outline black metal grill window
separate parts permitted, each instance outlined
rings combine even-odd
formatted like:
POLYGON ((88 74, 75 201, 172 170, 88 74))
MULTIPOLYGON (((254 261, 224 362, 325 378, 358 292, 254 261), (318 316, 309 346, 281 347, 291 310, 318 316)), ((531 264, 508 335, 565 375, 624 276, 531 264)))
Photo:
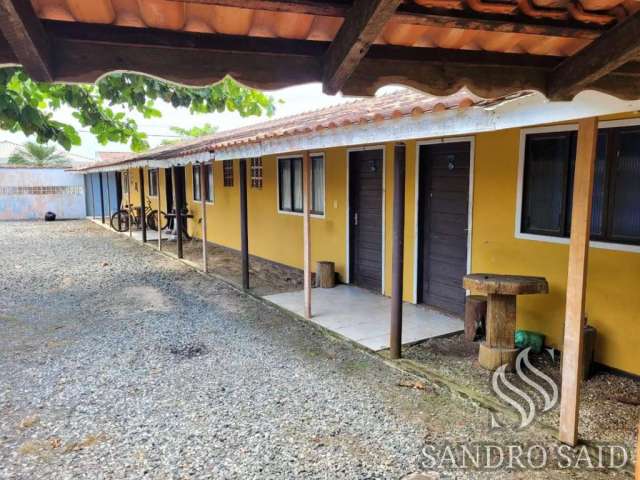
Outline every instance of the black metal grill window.
POLYGON ((250 160, 251 185, 252 189, 253 188, 261 189, 263 185, 263 166, 261 158, 254 158, 250 160))
POLYGON ((226 187, 233 187, 234 183, 233 164, 233 160, 223 160, 223 185, 226 187))

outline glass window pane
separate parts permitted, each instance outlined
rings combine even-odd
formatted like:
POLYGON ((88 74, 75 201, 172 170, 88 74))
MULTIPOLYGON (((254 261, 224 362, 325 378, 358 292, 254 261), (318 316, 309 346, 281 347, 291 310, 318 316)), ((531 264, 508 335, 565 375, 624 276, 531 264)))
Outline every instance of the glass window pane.
POLYGON ((213 171, 213 165, 209 163, 206 167, 207 181, 206 185, 206 189, 207 201, 213 202, 214 194, 213 171))
POLYGON ((640 130, 620 131, 618 137, 618 154, 613 166, 612 175, 612 191, 613 199, 610 214, 611 238, 618 241, 629 242, 640 242, 640 130))
POLYGON ((297 212, 302 212, 303 208, 302 183, 302 158, 296 158, 292 159, 293 173, 293 193, 294 199, 293 210, 297 212))
POLYGON ((522 218, 522 232, 559 236, 564 235, 564 209, 566 205, 567 189, 567 174, 571 145, 570 133, 550 134, 532 135, 527 137, 524 179, 524 192, 522 218))
POLYGON ((319 156, 317 157, 312 157, 312 202, 311 209, 313 213, 320 214, 324 214, 324 158, 319 156))
POLYGON ((602 132, 598 137, 596 162, 594 176, 594 185, 592 205, 592 213, 591 236, 600 237, 605 234, 604 216, 605 214, 607 194, 606 190, 607 170, 607 143, 608 135, 602 132))
POLYGON ((193 196, 194 200, 201 200, 201 194, 200 171, 200 166, 196 165, 192 167, 193 177, 193 196))
POLYGON ((291 161, 288 159, 279 159, 279 168, 280 204, 281 210, 286 210, 290 211, 292 209, 291 186, 291 161))

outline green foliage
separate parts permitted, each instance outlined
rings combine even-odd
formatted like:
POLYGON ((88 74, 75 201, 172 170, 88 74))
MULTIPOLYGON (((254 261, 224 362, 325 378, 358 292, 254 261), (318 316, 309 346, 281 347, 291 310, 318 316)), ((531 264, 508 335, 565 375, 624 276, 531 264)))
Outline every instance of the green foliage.
POLYGON ((194 126, 190 128, 183 128, 178 126, 174 126, 170 127, 170 130, 180 136, 182 138, 170 140, 163 140, 161 145, 168 145, 177 143, 185 139, 202 137, 203 136, 212 134, 216 132, 218 128, 214 126, 209 123, 205 123, 204 125, 200 126, 194 126))
POLYGON ((258 91, 244 87, 228 77, 214 86, 202 88, 186 88, 136 74, 116 73, 103 78, 94 85, 73 85, 38 83, 33 81, 19 68, 0 69, 0 128, 12 132, 22 131, 27 136, 34 135, 39 143, 55 142, 69 150, 71 146, 80 144, 80 137, 73 126, 54 119, 53 113, 65 105, 74 110, 73 115, 82 127, 88 128, 102 145, 108 142, 129 143, 132 150, 137 152, 149 148, 145 132, 140 132, 135 121, 127 116, 126 112, 138 112, 146 118, 161 117, 161 112, 154 107, 157 100, 163 100, 177 107, 187 108, 193 113, 204 113, 234 111, 243 116, 273 115, 275 109, 273 99, 258 91))
POLYGON ((22 149, 15 152, 9 157, 8 164, 19 165, 39 166, 56 165, 60 165, 68 163, 68 162, 65 156, 57 151, 55 146, 42 145, 35 142, 27 142, 23 145, 22 149))

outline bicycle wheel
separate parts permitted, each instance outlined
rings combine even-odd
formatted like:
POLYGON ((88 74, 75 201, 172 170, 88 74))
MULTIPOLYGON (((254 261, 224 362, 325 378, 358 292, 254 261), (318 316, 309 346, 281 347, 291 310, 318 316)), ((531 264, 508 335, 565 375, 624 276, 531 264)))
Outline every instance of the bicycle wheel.
POLYGON ((157 231, 157 226, 156 211, 154 210, 150 210, 146 215, 146 227, 151 230, 156 231, 157 231))
POLYGON ((165 213, 160 210, 159 214, 157 210, 151 210, 147 215, 146 221, 149 228, 155 231, 157 231, 158 224, 162 230, 166 229, 168 226, 168 219, 165 213))
POLYGON ((129 230, 129 225, 130 219, 128 210, 119 210, 113 214, 110 220, 110 224, 113 229, 119 232, 124 232, 129 230))

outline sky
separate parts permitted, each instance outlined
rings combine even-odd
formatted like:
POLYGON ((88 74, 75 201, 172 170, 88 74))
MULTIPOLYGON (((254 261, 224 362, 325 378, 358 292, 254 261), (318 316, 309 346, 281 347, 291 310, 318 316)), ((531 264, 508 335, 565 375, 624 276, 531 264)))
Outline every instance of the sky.
MULTIPOLYGON (((186 128, 207 123, 217 126, 220 131, 265 121, 268 117, 247 117, 243 118, 235 112, 230 112, 207 114, 192 114, 186 109, 177 109, 164 102, 159 102, 155 105, 163 114, 162 118, 144 119, 141 115, 134 113, 130 114, 138 124, 140 130, 146 132, 149 137, 149 142, 152 147, 160 144, 164 138, 175 138, 175 134, 170 129, 171 125, 186 128)), ((273 118, 277 118, 341 103, 352 100, 352 97, 328 96, 322 93, 322 86, 319 82, 267 92, 277 100, 281 100, 285 103, 276 103, 276 112, 273 118)), ((82 144, 72 148, 71 152, 92 159, 96 158, 96 151, 129 151, 128 145, 113 143, 101 146, 88 131, 83 131, 71 116, 71 109, 61 110, 55 113, 55 119, 73 124, 80 133, 82 144)), ((24 135, 0 131, 0 140, 8 140, 18 143, 23 143, 26 139, 24 135)))

